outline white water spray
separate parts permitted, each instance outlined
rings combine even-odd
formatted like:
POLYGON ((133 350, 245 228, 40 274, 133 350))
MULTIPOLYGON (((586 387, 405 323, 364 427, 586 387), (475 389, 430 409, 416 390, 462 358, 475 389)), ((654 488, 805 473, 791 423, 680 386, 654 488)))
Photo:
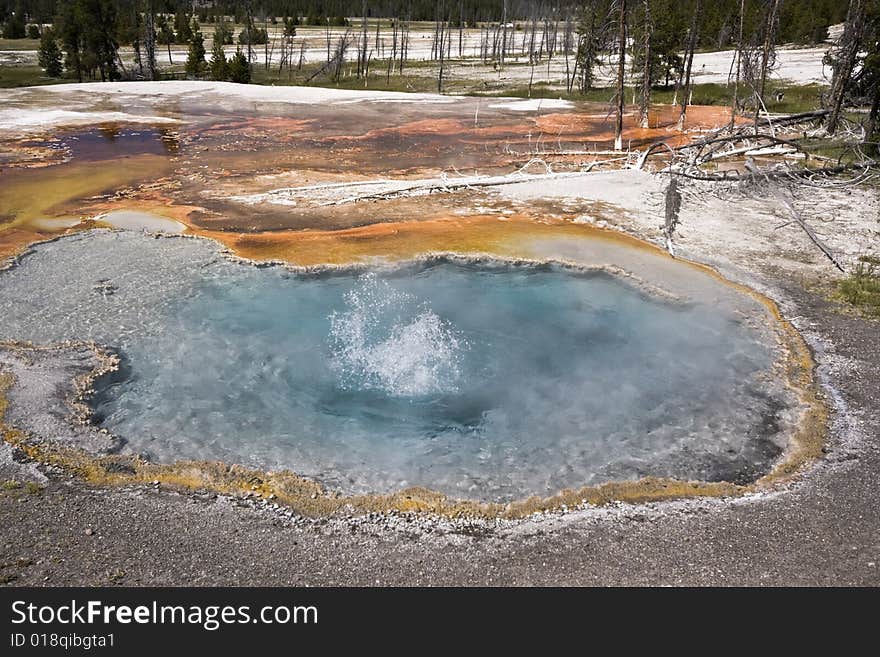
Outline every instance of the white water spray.
POLYGON ((366 274, 360 278, 358 287, 345 295, 347 311, 330 315, 331 328, 330 338, 333 357, 331 362, 345 388, 356 387, 381 390, 392 396, 413 396, 455 392, 460 374, 458 359, 464 344, 449 323, 440 318, 425 304, 417 305, 412 295, 396 290, 373 274, 366 274), (407 306, 416 308, 407 313, 407 306))

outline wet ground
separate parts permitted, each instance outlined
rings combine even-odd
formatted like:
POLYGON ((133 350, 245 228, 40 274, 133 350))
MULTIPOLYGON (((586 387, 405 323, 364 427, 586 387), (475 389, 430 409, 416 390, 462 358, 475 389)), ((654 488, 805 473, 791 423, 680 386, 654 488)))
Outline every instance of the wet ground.
MULTIPOLYGON (((404 179, 508 174, 528 165, 529 173, 547 171, 544 161, 555 171, 577 170, 590 163, 611 157, 601 153, 613 145, 613 124, 604 106, 546 101, 498 101, 473 98, 417 97, 415 102, 404 95, 382 94, 335 102, 330 112, 326 102, 258 102, 223 94, 229 86, 207 85, 203 94, 184 91, 167 97, 104 92, 26 90, 14 92, 0 108, 0 256, 13 254, 27 243, 82 226, 109 210, 144 210, 186 223, 194 233, 206 232, 235 248, 246 248, 248 257, 278 257, 279 241, 295 253, 304 231, 330 231, 375 225, 485 217, 487 205, 493 218, 519 212, 541 220, 571 219, 594 207, 587 203, 561 214, 541 212, 546 208, 517 208, 501 200, 485 201, 483 191, 476 187, 452 197, 444 194, 357 203, 341 207, 317 203, 284 204, 244 203, 236 198, 283 188, 342 183, 378 178, 404 179), (60 96, 70 101, 61 117, 53 106, 60 96), (520 102, 536 109, 519 111, 520 102), (270 245, 261 253, 261 238, 270 245), (243 232, 253 236, 242 243, 243 232)), ((686 138, 672 128, 676 112, 658 107, 649 130, 637 128, 629 115, 624 141, 636 149, 656 140, 679 141, 686 138)), ((719 111, 694 107, 690 129, 715 122, 719 111)), ((322 96, 328 90, 305 90, 322 96)))

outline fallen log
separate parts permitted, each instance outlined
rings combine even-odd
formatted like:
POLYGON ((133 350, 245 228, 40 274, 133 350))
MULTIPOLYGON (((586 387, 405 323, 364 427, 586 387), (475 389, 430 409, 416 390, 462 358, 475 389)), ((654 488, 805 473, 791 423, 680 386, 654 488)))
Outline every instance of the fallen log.
MULTIPOLYGON (((846 273, 844 267, 837 259, 833 253, 819 238, 806 222, 794 204, 790 196, 784 194, 779 187, 774 187, 774 194, 779 201, 784 205, 791 215, 793 220, 800 226, 810 239, 820 250, 841 272, 846 273)), ((755 175, 764 175, 752 160, 746 162, 746 168, 755 175)), ((765 177, 769 183, 769 178, 765 177)))
POLYGON ((830 176, 865 167, 865 163, 854 163, 834 167, 812 168, 793 168, 755 173, 743 174, 737 170, 727 170, 714 174, 693 173, 686 171, 676 171, 669 169, 661 171, 661 173, 673 173, 694 180, 713 182, 741 182, 746 183, 760 179, 768 180, 808 178, 817 175, 830 176))

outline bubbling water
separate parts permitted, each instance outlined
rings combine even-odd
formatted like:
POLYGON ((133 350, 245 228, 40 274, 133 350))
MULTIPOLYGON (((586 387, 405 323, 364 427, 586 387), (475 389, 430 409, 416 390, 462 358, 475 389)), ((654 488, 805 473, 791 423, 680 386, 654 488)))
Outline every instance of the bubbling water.
MULTIPOLYGON (((774 370, 778 345, 771 330, 747 318, 766 318, 765 308, 706 277, 707 293, 684 304, 649 295, 613 275, 558 266, 438 257, 364 274, 334 270, 299 275, 280 267, 254 268, 225 260, 211 242, 186 239, 153 239, 135 234, 98 231, 39 245, 16 266, 0 273, 0 339, 47 343, 86 338, 119 352, 125 365, 118 378, 101 382, 92 404, 99 424, 127 441, 123 449, 163 463, 180 459, 217 460, 267 469, 288 468, 346 493, 388 492, 419 485, 458 497, 502 501, 605 481, 653 476, 749 482, 771 469, 783 450, 798 402, 774 370)), ((681 266, 679 276, 703 276, 681 266)))
POLYGON ((413 308, 417 301, 413 295, 395 289, 371 272, 359 278, 357 287, 345 294, 346 311, 330 314, 331 367, 338 373, 342 389, 375 389, 394 396, 415 396, 455 392, 461 372, 458 364, 465 343, 450 324, 442 319, 424 302, 413 308))

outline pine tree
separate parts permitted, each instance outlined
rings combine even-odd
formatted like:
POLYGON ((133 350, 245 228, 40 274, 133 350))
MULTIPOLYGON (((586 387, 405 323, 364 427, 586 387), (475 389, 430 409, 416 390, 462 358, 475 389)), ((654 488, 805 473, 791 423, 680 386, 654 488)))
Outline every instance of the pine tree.
POLYGON ((74 3, 61 3, 59 13, 55 20, 55 28, 62 43, 63 49, 66 55, 65 64, 68 71, 74 71, 79 82, 82 82, 85 69, 84 59, 82 49, 82 26, 74 3))
POLYGON ((221 20, 215 27, 214 36, 215 40, 219 39, 222 44, 228 45, 233 43, 233 29, 221 20))
POLYGON ((183 10, 178 10, 174 19, 174 30, 176 34, 177 43, 190 43, 194 35, 190 23, 189 17, 183 10))
POLYGON ((3 31, 4 38, 11 39, 21 39, 26 37, 26 25, 24 19, 24 13, 19 5, 16 11, 13 12, 6 22, 3 31))
POLYGON ((62 53, 56 40, 54 31, 48 28, 43 31, 38 56, 39 64, 45 71, 48 76, 56 78, 61 77, 63 69, 62 66, 62 53))
POLYGON ((223 47, 223 32, 219 24, 214 33, 212 51, 212 56, 209 64, 212 79, 220 81, 226 80, 229 76, 229 65, 223 47))
POLYGON ((593 85, 593 68, 598 63, 600 54, 608 27, 607 20, 610 9, 609 3, 603 0, 593 0, 588 2, 581 8, 576 29, 578 36, 576 56, 576 66, 578 73, 579 88, 582 94, 591 89, 593 85))
POLYGON ((678 0, 661 0, 652 5, 653 29, 651 40, 652 56, 656 57, 657 67, 654 78, 658 84, 662 82, 664 88, 669 88, 673 80, 677 78, 683 62, 680 53, 684 46, 684 38, 687 28, 684 15, 674 10, 678 7, 678 0))
POLYGON ((204 46, 204 39, 197 23, 194 19, 191 29, 192 36, 190 41, 187 61, 185 67, 187 75, 197 77, 203 74, 206 64, 205 58, 206 52, 204 46))
POLYGON ((139 70, 140 75, 143 76, 144 72, 144 63, 142 57, 142 50, 141 33, 142 21, 141 14, 136 6, 133 4, 125 10, 120 12, 116 24, 116 36, 120 45, 131 45, 134 52, 134 60, 139 70))
POLYGON ((247 58, 239 47, 236 53, 232 58, 229 64, 229 74, 232 82, 246 84, 251 82, 251 76, 250 67, 247 58))
POLYGON ((73 0, 58 3, 59 12, 55 22, 56 33, 66 54, 66 68, 75 72, 79 81, 83 81, 83 75, 87 74, 94 79, 97 71, 102 81, 119 79, 121 62, 118 51, 116 3, 112 0, 73 0))

